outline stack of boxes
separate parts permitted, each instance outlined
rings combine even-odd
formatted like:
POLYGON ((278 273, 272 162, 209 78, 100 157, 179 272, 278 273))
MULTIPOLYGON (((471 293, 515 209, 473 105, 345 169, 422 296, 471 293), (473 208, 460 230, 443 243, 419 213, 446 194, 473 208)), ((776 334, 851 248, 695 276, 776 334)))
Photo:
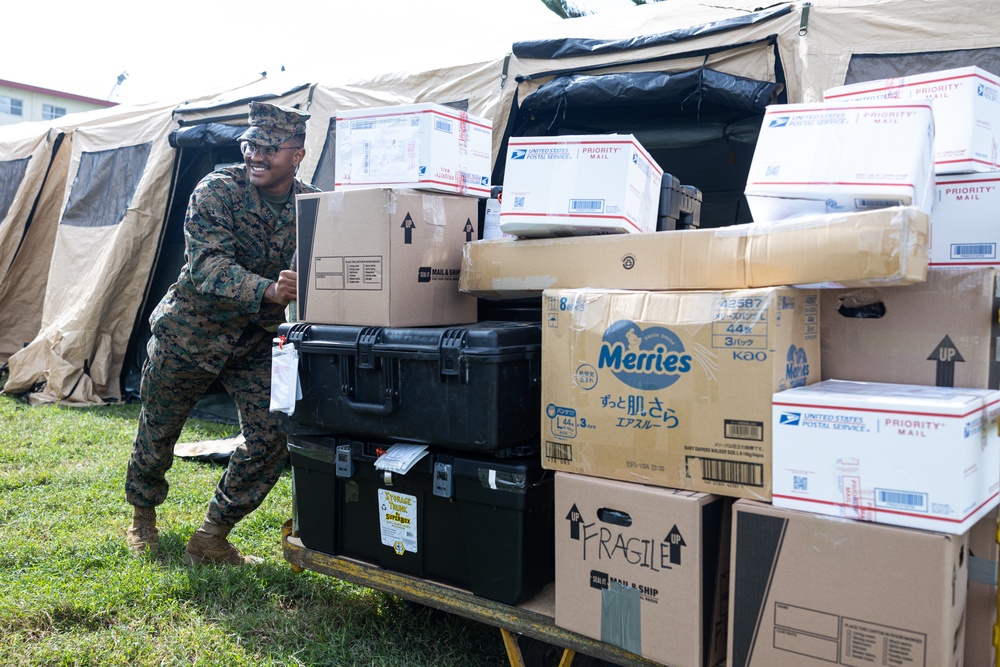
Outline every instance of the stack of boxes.
MULTIPOLYGON (((515 603, 542 588, 555 571, 555 624, 675 667, 797 667, 827 664, 960 664, 989 665, 996 582, 969 579, 971 571, 996 571, 995 512, 1000 481, 997 240, 992 199, 1000 103, 996 78, 973 67, 913 79, 872 83, 830 91, 826 103, 768 108, 745 192, 756 222, 748 225, 656 233, 666 175, 632 135, 511 139, 502 198, 493 211, 496 239, 476 240, 472 208, 430 219, 451 204, 426 205, 427 194, 378 189, 352 193, 347 165, 338 165, 338 191, 300 198, 300 248, 313 247, 309 272, 300 272, 299 324, 285 327, 302 352, 303 391, 290 435, 301 536, 317 535, 317 548, 471 588, 489 598, 515 603), (476 358, 449 363, 445 351, 433 355, 431 371, 385 362, 426 348, 415 328, 395 338, 387 327, 422 327, 474 322, 473 296, 498 301, 541 296, 541 322, 517 325, 539 332, 534 352, 522 331, 485 342, 469 332, 457 348, 483 348, 488 358, 510 356, 470 391, 435 386, 477 375, 476 358), (440 465, 458 471, 470 445, 495 465, 476 468, 483 490, 514 479, 544 500, 513 505, 487 536, 482 513, 446 520, 459 503, 439 503, 440 465), (441 449, 387 489, 370 465, 390 441, 427 442, 441 449), (429 223, 449 240, 454 218, 465 235, 459 258, 403 260, 409 242, 391 238, 429 223), (475 555, 496 548, 497 529, 518 545, 501 587, 477 584, 475 555), (419 274, 448 283, 440 300, 390 280, 419 274), (468 562, 440 559, 443 532, 462 529, 468 562), (424 540, 418 544, 399 527, 409 501, 420 505, 424 540), (337 434, 314 435, 360 405, 368 414, 338 422, 337 434), (346 326, 347 353, 320 323, 346 326), (543 470, 537 481, 515 455, 527 453, 543 470), (376 277, 403 299, 379 302, 376 277), (380 235, 384 246, 346 251, 361 239, 380 235), (350 500, 375 495, 379 499, 355 512, 350 500), (381 415, 411 409, 396 423, 381 415), (530 514, 548 512, 544 530, 530 514), (382 524, 379 543, 367 528, 382 524)), ((473 178, 442 176, 481 171, 465 166, 440 169, 413 188, 457 187, 455 199, 469 198, 473 178)), ((381 150, 358 141, 349 151, 367 161, 381 150)), ((364 133, 386 112, 358 113, 364 133)), ((701 196, 674 184, 689 209, 701 196)), ((408 186, 395 176, 365 186, 408 186)))
POLYGON ((336 190, 297 198, 299 287, 296 323, 282 325, 278 333, 298 349, 301 396, 285 423, 293 473, 296 530, 307 548, 360 560, 408 574, 466 588, 483 597, 513 604, 534 595, 552 580, 553 481, 538 457, 540 326, 536 322, 477 322, 477 299, 458 290, 463 244, 478 239, 479 199, 490 195, 490 122, 437 104, 418 104, 349 112, 337 117, 336 190))
MULTIPOLYGON (((996 364, 997 284, 994 267, 978 265, 1000 233, 981 223, 977 237, 962 233, 977 216, 951 213, 941 198, 986 196, 983 174, 943 175, 942 169, 996 169, 974 146, 960 162, 955 147, 942 159, 934 128, 997 125, 985 111, 942 113, 938 101, 900 97, 772 107, 766 113, 746 192, 756 223, 730 228, 655 235, 645 230, 614 236, 483 241, 466 245, 460 286, 467 293, 494 300, 543 294, 542 465, 556 472, 556 624, 667 664, 706 667, 728 652, 728 664, 743 667, 837 664, 960 664, 969 638, 969 664, 986 665, 996 595, 965 596, 971 561, 996 558, 992 531, 1000 477, 996 364), (943 243, 928 242, 949 239, 950 270, 928 259, 943 243), (970 538, 986 553, 970 554, 970 538)), ((992 74, 984 77, 968 94, 996 100, 992 74)), ((534 174, 535 190, 563 179, 555 161, 547 181, 534 174)), ((516 178, 517 164, 508 156, 506 179, 516 178)), ((983 207, 979 220, 993 220, 994 212, 983 207)))

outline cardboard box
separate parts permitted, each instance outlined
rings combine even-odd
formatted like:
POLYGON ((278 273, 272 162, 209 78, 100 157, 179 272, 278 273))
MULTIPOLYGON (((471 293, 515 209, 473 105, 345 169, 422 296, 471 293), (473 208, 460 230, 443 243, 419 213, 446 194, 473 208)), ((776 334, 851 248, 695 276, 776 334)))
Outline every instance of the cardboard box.
POLYGON ((935 166, 937 174, 996 171, 999 167, 997 145, 1000 140, 1000 78, 975 66, 971 66, 902 77, 864 82, 828 89, 823 98, 830 102, 892 99, 898 101, 918 99, 933 99, 933 114, 935 126, 935 166))
POLYGON ((990 390, 828 380, 806 387, 797 387, 775 394, 773 402, 773 505, 859 520, 958 534, 966 532, 997 504, 1000 485, 1000 436, 996 419, 1000 410, 1000 391, 990 390))
POLYGON ((336 120, 335 169, 335 190, 343 190, 363 188, 402 187, 484 197, 488 197, 491 191, 490 178, 492 167, 492 124, 490 120, 471 115, 466 112, 438 104, 421 103, 345 111, 338 113, 336 120))
POLYGON ((550 469, 729 496, 771 499, 771 392, 819 380, 818 292, 791 288, 765 288, 754 290, 662 292, 598 290, 546 290, 542 302, 542 426, 543 466, 550 469))
POLYGON ((973 526, 968 535, 969 549, 969 571, 966 610, 966 635, 964 667, 996 667, 995 650, 993 643, 994 627, 997 621, 997 607, 998 597, 997 582, 998 560, 997 527, 998 510, 994 509, 973 526))
POLYGON ((802 215, 914 205, 927 214, 932 209, 934 195, 933 153, 934 127, 930 101, 875 100, 870 102, 772 105, 767 107, 748 174, 745 194, 754 222, 763 223, 802 215))
POLYGON ((816 283, 826 286, 907 284, 925 280, 927 265, 928 216, 909 206, 865 212, 813 216, 764 225, 738 225, 730 227, 612 236, 478 241, 464 245, 460 290, 487 299, 537 298, 544 289, 596 286, 620 289, 730 289, 816 283))
POLYGON ((829 379, 977 388, 1000 388, 1000 361, 997 356, 997 340, 1000 335, 1000 270, 992 267, 970 267, 931 268, 927 272, 927 282, 903 286, 824 290, 820 293, 822 378, 829 379))
POLYGON ((722 591, 728 592, 730 501, 713 495, 606 480, 558 472, 555 479, 556 553, 555 624, 560 627, 608 643, 672 667, 712 667, 725 658, 728 602, 722 591))
POLYGON ((632 135, 579 135, 581 136, 513 137, 509 140, 505 167, 503 196, 501 200, 500 227, 503 232, 523 237, 548 237, 645 232, 656 232, 661 182, 663 171, 632 135))
POLYGON ((375 189, 313 193, 297 196, 297 238, 299 275, 297 320, 310 323, 376 326, 436 326, 476 322, 477 300, 458 291, 462 244, 476 237, 477 200, 470 197, 438 195, 411 190, 375 189))
POLYGON ((997 248, 1000 241, 1000 171, 982 174, 942 175, 937 177, 935 205, 931 215, 931 235, 929 257, 929 266, 1000 266, 997 248))
POLYGON ((728 658, 730 667, 805 667, 897 665, 911 667, 943 667, 961 664, 965 634, 964 614, 968 569, 965 537, 830 518, 742 500, 734 504, 728 658))

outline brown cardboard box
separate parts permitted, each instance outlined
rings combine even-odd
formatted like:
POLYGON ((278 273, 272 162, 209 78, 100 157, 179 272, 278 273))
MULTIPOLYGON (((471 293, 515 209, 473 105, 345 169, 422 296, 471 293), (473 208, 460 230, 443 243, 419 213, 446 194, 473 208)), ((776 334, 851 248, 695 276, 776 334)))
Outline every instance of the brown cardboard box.
POLYGON ((965 267, 943 268, 928 268, 926 282, 912 285, 858 289, 834 289, 821 291, 821 341, 824 379, 997 389, 1000 384, 1000 363, 997 358, 996 340, 1000 333, 1000 293, 997 286, 999 271, 994 267, 965 267))
POLYGON ((997 524, 998 511, 994 509, 973 526, 969 533, 969 573, 968 596, 966 606, 966 637, 964 667, 996 667, 995 650, 993 643, 994 627, 997 621, 997 606, 998 602, 997 573, 998 563, 997 524))
POLYGON ((771 396, 773 392, 819 381, 818 299, 817 290, 785 287, 750 290, 654 292, 586 289, 545 291, 542 301, 542 426, 543 466, 550 469, 668 487, 765 500, 771 499, 771 396))
POLYGON ((460 290, 487 299, 538 297, 544 289, 590 287, 657 290, 676 289, 731 289, 799 284, 845 285, 852 286, 906 284, 925 280, 927 265, 928 217, 916 209, 902 207, 865 212, 816 216, 761 225, 749 224, 722 228, 550 239, 493 239, 464 245, 460 290))
POLYGON ((556 625, 674 667, 709 667, 724 659, 727 627, 725 597, 719 594, 728 581, 730 501, 713 495, 620 482, 559 472, 555 478, 556 552, 556 625))
POLYGON ((434 194, 411 190, 370 189, 316 193, 297 196, 298 222, 297 232, 299 277, 297 320, 310 323, 400 327, 407 326, 437 326, 469 323, 477 321, 477 300, 457 290, 463 244, 476 236, 477 198, 434 194))
POLYGON ((749 501, 734 503, 728 657, 730 667, 828 667, 833 664, 854 667, 889 665, 913 667, 950 667, 961 664, 964 650, 966 589, 968 570, 967 537, 815 515, 749 501))

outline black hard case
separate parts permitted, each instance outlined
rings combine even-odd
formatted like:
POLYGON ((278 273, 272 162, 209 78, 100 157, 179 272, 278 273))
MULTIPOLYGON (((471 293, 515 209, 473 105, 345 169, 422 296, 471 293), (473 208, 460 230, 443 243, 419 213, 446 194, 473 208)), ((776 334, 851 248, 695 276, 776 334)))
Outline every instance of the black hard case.
POLYGON ((302 397, 284 428, 290 433, 352 434, 362 437, 405 440, 471 452, 495 452, 513 447, 538 446, 540 434, 541 325, 537 322, 493 321, 454 327, 397 328, 310 324, 283 324, 277 332, 298 348, 302 397))
POLYGON ((375 461, 388 444, 331 436, 289 436, 289 446, 293 475, 295 524, 304 547, 336 556, 345 556, 408 574, 465 588, 478 596, 508 604, 517 604, 533 596, 554 579, 554 488, 552 472, 541 469, 540 456, 504 459, 434 449, 404 475, 376 470, 375 461), (416 497, 416 551, 399 553, 390 545, 381 544, 379 488, 416 497), (444 478, 445 469, 450 473, 450 485, 444 478))

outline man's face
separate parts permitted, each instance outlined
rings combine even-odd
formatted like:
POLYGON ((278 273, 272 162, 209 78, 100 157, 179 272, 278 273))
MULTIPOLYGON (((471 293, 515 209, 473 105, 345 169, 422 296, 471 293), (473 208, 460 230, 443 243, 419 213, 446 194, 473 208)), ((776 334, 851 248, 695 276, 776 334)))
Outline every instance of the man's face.
POLYGON ((254 185, 269 194, 280 196, 286 193, 290 187, 294 177, 295 171, 305 154, 300 139, 292 138, 279 145, 273 156, 267 157, 263 154, 269 152, 266 147, 261 147, 251 142, 244 142, 243 153, 250 181, 254 185))

